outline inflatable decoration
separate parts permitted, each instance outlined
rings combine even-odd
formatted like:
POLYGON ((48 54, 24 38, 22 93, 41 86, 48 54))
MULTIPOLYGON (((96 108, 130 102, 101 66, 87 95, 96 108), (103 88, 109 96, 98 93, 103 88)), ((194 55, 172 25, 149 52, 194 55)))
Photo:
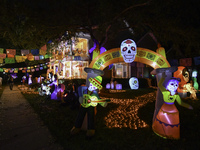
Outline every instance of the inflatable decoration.
POLYGON ((179 66, 177 71, 175 72, 174 73, 174 77, 176 78, 180 78, 181 80, 179 84, 179 86, 177 90, 177 91, 181 98, 186 98, 187 96, 187 89, 185 88, 185 84, 189 82, 189 73, 187 69, 188 68, 186 68, 183 66, 179 66))
POLYGON ((128 63, 132 63, 135 59, 135 57, 137 53, 137 47, 135 42, 131 39, 128 39, 124 40, 121 44, 121 55, 122 55, 125 62, 128 63))
POLYGON ((122 90, 122 84, 116 84, 116 90, 122 90))
POLYGON ((28 85, 32 84, 32 78, 31 80, 32 76, 33 75, 29 75, 28 81, 28 85))
POLYGON ((137 78, 135 77, 131 77, 129 80, 129 84, 131 89, 138 89, 139 87, 139 82, 137 78))
POLYGON ((81 86, 78 88, 79 100, 79 101, 81 105, 74 127, 71 130, 71 135, 77 134, 80 131, 84 121, 84 119, 87 113, 87 123, 86 127, 87 131, 86 136, 87 138, 91 138, 95 133, 94 123, 96 106, 99 104, 104 107, 108 106, 107 105, 107 101, 108 102, 111 100, 104 99, 100 99, 99 95, 98 94, 98 90, 101 90, 102 88, 102 84, 101 86, 102 81, 102 77, 99 75, 103 75, 104 72, 101 70, 99 70, 91 68, 84 68, 84 71, 89 74, 88 75, 87 77, 86 84, 88 86, 81 86))
POLYGON ((195 69, 192 73, 192 79, 194 84, 193 85, 194 88, 198 91, 199 86, 197 80, 197 71, 195 69))
POLYGON ((187 91, 188 92, 190 93, 190 98, 196 100, 197 100, 196 94, 197 90, 193 87, 193 82, 191 79, 190 83, 185 84, 184 87, 187 91))
POLYGON ((40 88, 38 89, 39 95, 43 96, 46 95, 51 95, 50 88, 47 84, 42 83, 40 88))
POLYGON ((107 83, 106 85, 106 89, 110 89, 111 88, 110 83, 107 83))
POLYGON ((26 76, 23 76, 22 79, 21 83, 22 82, 24 84, 25 84, 26 78, 26 76))
POLYGON ((42 83, 42 80, 45 78, 41 76, 39 78, 38 76, 37 83, 42 83))
POLYGON ((182 101, 178 93, 176 93, 180 80, 179 78, 175 78, 173 77, 167 82, 166 89, 163 85, 166 76, 164 71, 162 74, 162 77, 159 82, 158 85, 159 88, 162 93, 164 102, 157 115, 156 116, 152 126, 153 131, 158 135, 164 138, 173 139, 179 139, 180 137, 180 129, 179 112, 176 107, 174 103, 175 101, 176 100, 178 104, 185 107, 189 109, 194 109, 189 105, 187 104, 182 101))
POLYGON ((58 84, 57 75, 54 75, 54 81, 50 84, 49 85, 51 88, 51 92, 52 90, 51 95, 51 99, 53 100, 57 100, 58 99, 57 96, 58 89, 57 91, 58 87, 58 84))

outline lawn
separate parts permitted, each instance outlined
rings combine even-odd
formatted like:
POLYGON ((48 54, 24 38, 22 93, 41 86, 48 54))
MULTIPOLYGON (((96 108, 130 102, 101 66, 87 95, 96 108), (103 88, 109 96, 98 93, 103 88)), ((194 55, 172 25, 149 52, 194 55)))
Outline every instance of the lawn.
POLYGON ((172 140, 164 139, 158 136, 152 131, 151 126, 155 103, 155 98, 156 94, 155 89, 147 88, 145 89, 133 90, 129 90, 124 93, 110 93, 106 90, 102 90, 101 96, 111 98, 112 102, 105 108, 97 106, 96 122, 95 123, 96 133, 94 137, 90 140, 86 140, 85 135, 87 131, 81 131, 78 135, 71 137, 70 135, 70 131, 74 124, 74 122, 78 112, 78 108, 74 109, 67 105, 61 105, 61 102, 52 100, 46 100, 45 98, 38 95, 34 95, 24 94, 25 98, 28 100, 31 105, 39 115, 52 134, 55 138, 56 142, 60 143, 65 149, 74 150, 103 150, 121 150, 144 149, 163 149, 167 150, 176 149, 187 150, 200 149, 199 138, 200 140, 200 124, 199 120, 200 116, 200 99, 195 101, 190 99, 183 100, 193 106, 194 110, 189 110, 175 103, 178 109, 180 114, 181 128, 181 136, 180 140, 172 140), (127 112, 131 112, 133 111, 134 115, 130 114, 128 123, 136 124, 136 130, 134 125, 129 125, 126 127, 122 126, 128 121, 123 117, 122 113, 127 112), (123 125, 120 127, 113 127, 113 123, 110 128, 106 120, 115 118, 117 115, 117 119, 113 122, 123 125), (128 106, 122 106, 114 102, 121 101, 126 104, 128 103, 128 106), (110 113, 115 111, 121 107, 126 109, 114 113, 109 116, 110 113), (133 108, 140 108, 136 111, 131 110, 133 108), (145 124, 145 127, 140 127, 139 124, 145 124), (134 120, 133 116, 137 116, 138 118, 134 120), (138 101, 131 101, 135 98, 138 101), (139 103, 146 101, 146 103, 141 104, 139 103), (148 93, 152 93, 149 96, 148 93))

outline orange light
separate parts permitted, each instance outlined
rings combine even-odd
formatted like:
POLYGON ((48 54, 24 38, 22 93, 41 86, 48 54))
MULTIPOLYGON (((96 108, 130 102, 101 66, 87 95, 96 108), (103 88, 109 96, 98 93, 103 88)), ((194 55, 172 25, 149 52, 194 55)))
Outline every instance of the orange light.
POLYGON ((111 98, 111 103, 114 103, 119 105, 120 106, 116 109, 110 111, 109 113, 104 119, 108 128, 118 128, 127 127, 133 129, 144 128, 150 126, 138 117, 138 109, 144 106, 149 102, 151 102, 155 101, 156 97, 156 92, 152 92, 141 96, 139 96, 133 99, 117 99, 111 98))

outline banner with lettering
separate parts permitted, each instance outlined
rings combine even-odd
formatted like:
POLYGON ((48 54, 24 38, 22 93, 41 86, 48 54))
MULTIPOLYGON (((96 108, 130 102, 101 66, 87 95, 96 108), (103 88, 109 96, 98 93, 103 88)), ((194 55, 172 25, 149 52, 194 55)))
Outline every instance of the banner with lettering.
POLYGON ((28 60, 30 61, 34 61, 34 57, 31 53, 27 55, 26 55, 28 60))
POLYGON ((4 58, 0 58, 0 63, 3 63, 4 62, 4 58))
POLYGON ((4 53, 4 49, 2 48, 0 48, 0 54, 4 53))
POLYGON ((47 49, 46 43, 45 45, 41 47, 41 49, 46 51, 47 49))
POLYGON ((14 58, 15 56, 15 55, 7 53, 7 57, 10 58, 14 58))
POLYGON ((28 55, 29 54, 29 50, 21 50, 21 55, 23 56, 24 55, 28 55))
MULTIPOLYGON (((46 54, 44 58, 46 58, 44 59, 50 58, 50 54, 46 54)), ((63 59, 62 58, 62 55, 57 55, 59 56, 59 60, 63 59)))
POLYGON ((18 55, 15 56, 16 62, 19 62, 17 63, 22 62, 23 62, 23 57, 18 55))
POLYGON ((14 73, 18 73, 19 68, 18 70, 18 68, 14 68, 14 73))
POLYGON ((167 61, 169 62, 171 66, 179 66, 179 62, 178 59, 171 59, 167 61))
POLYGON ((15 59, 13 58, 5 58, 5 62, 6 64, 15 63, 15 59))
POLYGON ((34 55, 38 55, 39 53, 39 49, 31 49, 31 53, 34 55))
POLYGON ((37 60, 40 60, 40 56, 34 56, 35 58, 33 59, 37 60))
POLYGON ((184 67, 188 66, 192 66, 192 58, 182 58, 184 59, 180 59, 179 62, 180 66, 186 66, 184 67))
POLYGON ((194 64, 196 65, 200 65, 200 56, 196 57, 194 57, 194 64))
POLYGON ((6 58, 6 54, 2 53, 1 55, 0 53, 0 58, 6 58))
POLYGON ((43 58, 44 60, 44 56, 42 55, 39 56, 41 61, 43 58))
POLYGON ((16 50, 14 49, 6 49, 6 54, 9 54, 16 55, 16 50))
POLYGON ((27 58, 27 56, 22 56, 22 60, 24 63, 27 58))

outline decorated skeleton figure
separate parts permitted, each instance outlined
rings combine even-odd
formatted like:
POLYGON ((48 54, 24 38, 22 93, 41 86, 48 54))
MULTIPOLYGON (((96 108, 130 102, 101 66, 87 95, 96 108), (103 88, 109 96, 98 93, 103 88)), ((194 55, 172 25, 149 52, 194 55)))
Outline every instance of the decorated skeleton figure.
POLYGON ((135 77, 133 77, 129 79, 129 84, 132 90, 133 89, 138 89, 139 87, 139 82, 137 78, 135 77))
POLYGON ((121 44, 121 55, 122 55, 124 60, 126 63, 130 63, 134 61, 135 59, 135 55, 137 54, 137 50, 136 43, 131 39, 128 39, 124 40, 121 44))

